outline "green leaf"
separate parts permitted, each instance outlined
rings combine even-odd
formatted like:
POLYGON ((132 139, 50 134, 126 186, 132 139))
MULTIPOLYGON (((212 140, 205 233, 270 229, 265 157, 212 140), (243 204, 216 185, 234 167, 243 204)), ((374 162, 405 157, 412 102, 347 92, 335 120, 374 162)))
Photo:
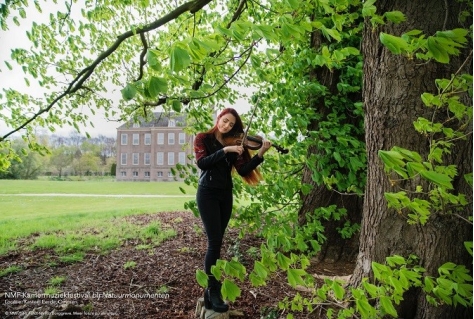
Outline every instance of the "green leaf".
POLYGON ((380 36, 380 40, 382 44, 386 46, 392 53, 396 54, 400 54, 407 51, 408 49, 408 45, 406 41, 400 37, 398 37, 385 33, 381 32, 380 36))
POLYGON ((363 6, 362 13, 364 17, 369 17, 374 16, 376 12, 376 8, 374 4, 376 0, 368 0, 363 2, 363 6))
POLYGON ((424 280, 424 291, 428 293, 429 293, 433 290, 434 286, 434 281, 429 277, 425 277, 424 280))
POLYGON ((128 101, 133 99, 135 96, 137 92, 135 86, 134 86, 131 84, 127 84, 127 86, 123 89, 121 91, 122 97, 126 100, 128 101))
POLYGON ((300 3, 300 1, 298 0, 285 0, 285 3, 289 5, 291 8, 291 9, 295 10, 299 7, 300 3))
POLYGON ((426 179, 441 187, 445 187, 447 189, 453 189, 452 183, 452 179, 448 176, 444 174, 439 173, 432 171, 422 171, 421 170, 420 175, 426 179))
POLYGON ((468 242, 469 241, 465 242, 464 241, 464 245, 466 249, 472 257, 473 255, 473 243, 472 241, 468 242))
POLYGON ((400 23, 405 21, 406 19, 405 15, 400 11, 391 11, 389 12, 385 12, 384 15, 387 19, 388 20, 394 23, 400 23))
POLYGON ((278 264, 281 269, 286 270, 288 269, 291 263, 291 262, 290 258, 286 257, 285 255, 280 252, 279 251, 276 255, 277 261, 278 264))
POLYGON ((374 277, 377 279, 381 279, 391 273, 388 267, 382 264, 376 262, 372 262, 372 269, 374 273, 374 277))
POLYGON ((427 42, 427 46, 428 50, 431 54, 435 60, 441 63, 449 63, 450 59, 449 55, 447 52, 445 47, 441 44, 439 42, 435 37, 428 37, 427 42))
POLYGON ((364 280, 362 284, 364 288, 371 297, 374 298, 378 296, 378 288, 376 285, 372 284, 367 280, 364 280))
POLYGON ((451 262, 447 262, 438 268, 438 271, 440 275, 446 274, 450 274, 450 272, 456 268, 456 264, 455 264, 451 262))
POLYGON ((260 261, 256 261, 254 265, 254 271, 260 278, 264 279, 266 278, 268 274, 268 270, 267 269, 260 261))
POLYGON ((364 318, 373 318, 375 313, 375 308, 370 305, 365 297, 362 299, 356 299, 356 308, 361 314, 363 319, 364 318))
POLYGON ((232 301, 232 302, 236 300, 241 294, 241 290, 236 284, 231 281, 225 278, 222 284, 221 291, 223 298, 232 301))
POLYGON ((181 112, 181 107, 182 105, 180 101, 178 100, 173 100, 172 103, 172 109, 176 112, 178 113, 181 112))
POLYGON ((457 28, 458 29, 442 31, 437 31, 436 34, 437 37, 442 37, 451 39, 458 43, 463 44, 467 42, 466 34, 467 35, 468 34, 468 30, 467 29, 457 28))
POLYGON ((399 152, 393 151, 387 151, 379 150, 378 154, 386 166, 387 168, 402 167, 406 164, 403 160, 404 158, 399 152))
POLYGON ((386 257, 386 260, 388 265, 393 267, 397 265, 405 265, 406 263, 406 262, 403 256, 396 255, 392 256, 386 257))
POLYGON ((331 287, 334 293, 334 296, 339 300, 343 300, 345 292, 345 291, 340 283, 336 281, 333 281, 331 287))
POLYGON ((201 287, 207 287, 208 283, 208 275, 202 270, 198 269, 197 271, 196 269, 196 279, 198 283, 201 287))
POLYGON ((240 279, 240 280, 244 280, 245 274, 246 274, 246 270, 244 266, 238 261, 233 259, 233 260, 225 262, 224 267, 223 267, 226 274, 227 274, 240 279))
POLYGON ((303 279, 302 276, 303 276, 307 273, 304 270, 300 269, 294 269, 290 268, 289 270, 288 268, 287 275, 289 284, 293 287, 297 287, 295 286, 300 285, 304 286, 305 284, 303 279))
POLYGON ((152 98, 155 98, 161 93, 165 94, 166 93, 168 89, 168 85, 167 84, 166 79, 152 76, 149 81, 148 86, 148 90, 152 98))
POLYGON ((178 72, 186 68, 191 62, 191 60, 188 52, 184 49, 178 46, 174 46, 171 50, 170 59, 170 67, 173 72, 178 72))
POLYGON ((153 69, 157 71, 160 71, 161 69, 161 64, 158 58, 159 51, 152 49, 151 49, 147 51, 147 61, 149 66, 153 69))
POLYGON ((396 318, 398 317, 397 311, 395 309, 390 298, 386 296, 381 296, 380 299, 381 309, 386 313, 396 318))

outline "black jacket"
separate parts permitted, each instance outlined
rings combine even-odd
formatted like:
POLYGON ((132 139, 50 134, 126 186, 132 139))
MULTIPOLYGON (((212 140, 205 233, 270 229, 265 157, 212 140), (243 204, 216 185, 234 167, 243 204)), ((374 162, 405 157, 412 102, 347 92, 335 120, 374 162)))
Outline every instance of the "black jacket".
POLYGON ((201 133, 196 136, 194 144, 194 149, 198 168, 201 169, 199 181, 199 185, 207 187, 225 189, 231 189, 233 185, 231 173, 234 166, 236 170, 241 176, 245 176, 248 174, 265 160, 256 155, 249 161, 245 162, 243 158, 236 153, 225 153, 223 149, 225 147, 215 138, 214 134, 209 134, 201 133))

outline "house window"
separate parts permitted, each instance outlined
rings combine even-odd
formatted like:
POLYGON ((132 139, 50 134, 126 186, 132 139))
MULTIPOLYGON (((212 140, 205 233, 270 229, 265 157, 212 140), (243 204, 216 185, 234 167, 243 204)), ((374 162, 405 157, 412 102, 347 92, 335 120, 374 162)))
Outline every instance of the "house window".
POLYGON ((151 160, 150 160, 151 158, 150 153, 144 153, 144 165, 150 165, 151 160))
POLYGON ((157 160, 156 164, 159 165, 164 165, 164 153, 162 152, 157 152, 157 160))
POLYGON ((144 174, 144 175, 146 178, 150 178, 150 172, 149 171, 145 171, 144 174))
POLYGON ((126 171, 121 171, 121 175, 122 177, 126 177, 127 173, 126 175, 126 171))
POLYGON ((151 134, 149 133, 145 133, 144 140, 144 144, 147 145, 151 145, 151 134))
POLYGON ((179 164, 185 165, 186 163, 186 153, 184 152, 179 152, 179 158, 178 160, 179 164))
POLYGON ((162 171, 158 171, 157 173, 157 177, 163 177, 163 172, 162 171))
POLYGON ((168 123, 168 127, 175 127, 176 125, 176 123, 174 119, 170 119, 168 123))
POLYGON ((157 133, 157 144, 160 145, 164 145, 164 133, 157 133))
POLYGON ((121 165, 127 165, 127 153, 121 153, 121 165))
POLYGON ((137 171, 133 171, 133 177, 138 177, 138 172, 137 171))
POLYGON ((139 163, 139 153, 133 153, 133 157, 132 164, 134 165, 138 165, 139 163))
POLYGON ((181 145, 185 144, 185 133, 179 133, 179 144, 181 145))
POLYGON ((139 128, 140 127, 140 123, 133 123, 133 126, 131 127, 135 128, 139 128))
POLYGON ((175 143, 175 133, 168 133, 168 145, 174 145, 175 143))
POLYGON ((121 136, 121 145, 127 145, 128 141, 128 134, 126 134, 122 133, 121 136))
POLYGON ((133 145, 139 145, 139 135, 138 133, 134 133, 133 136, 133 145))
POLYGON ((170 171, 168 173, 168 177, 170 178, 174 177, 173 173, 170 171))
POLYGON ((169 152, 168 155, 168 165, 174 165, 174 154, 173 152, 169 152))

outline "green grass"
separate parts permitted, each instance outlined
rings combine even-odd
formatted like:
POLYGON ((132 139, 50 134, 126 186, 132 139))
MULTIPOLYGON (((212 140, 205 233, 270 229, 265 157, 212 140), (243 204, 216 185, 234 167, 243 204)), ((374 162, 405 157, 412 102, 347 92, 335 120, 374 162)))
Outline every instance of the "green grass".
POLYGON ((121 217, 139 214, 184 210, 184 202, 194 199, 195 189, 180 182, 152 183, 101 181, 58 181, 38 180, 34 181, 0 180, 0 255, 27 245, 32 249, 52 249, 63 256, 63 261, 68 262, 80 259, 83 252, 95 248, 101 251, 107 251, 120 245, 122 240, 131 237, 140 239, 143 245, 156 244, 173 234, 162 231, 159 223, 141 227, 121 221, 121 217), (127 197, 118 195, 162 195, 175 197, 127 197), (111 197, 90 196, 84 197, 74 196, 73 194, 112 195, 111 197), (35 234, 33 242, 22 240, 35 234), (47 194, 64 194, 61 196, 47 196, 47 194), (18 194, 30 194, 30 196, 22 196, 18 194), (180 189, 184 189, 186 194, 182 193, 180 189))
POLYGON ((71 181, 30 180, 0 180, 0 194, 18 194, 22 193, 31 194, 57 193, 64 194, 113 194, 136 195, 183 195, 180 188, 184 189, 187 193, 187 195, 191 195, 195 194, 195 189, 191 186, 186 185, 181 182, 117 182, 111 179, 105 180, 71 181))

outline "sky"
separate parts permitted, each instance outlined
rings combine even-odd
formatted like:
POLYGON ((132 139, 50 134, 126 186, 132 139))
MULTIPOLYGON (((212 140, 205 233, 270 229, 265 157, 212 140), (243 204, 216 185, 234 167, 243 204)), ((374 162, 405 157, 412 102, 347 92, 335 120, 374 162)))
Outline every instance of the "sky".
MULTIPOLYGON (((17 67, 10 71, 2 62, 8 60, 12 62, 10 58, 11 49, 19 47, 29 49, 30 45, 26 35, 26 30, 30 30, 31 21, 35 21, 39 23, 47 21, 50 12, 57 10, 56 5, 42 3, 43 14, 39 14, 32 4, 26 11, 27 15, 27 19, 21 19, 20 27, 12 23, 11 16, 8 21, 9 31, 0 30, 0 91, 6 88, 12 88, 21 91, 25 91, 24 73, 17 67)), ((93 123, 95 127, 87 127, 86 130, 92 136, 104 135, 112 137, 116 137, 116 130, 122 123, 107 120, 103 112, 98 110, 95 115, 91 114, 89 110, 85 109, 93 123)), ((245 99, 240 99, 233 105, 228 106, 233 107, 240 113, 247 112, 250 108, 249 104, 245 99)), ((29 94, 41 98, 46 91, 31 81, 31 87, 27 88, 29 94)), ((120 89, 115 87, 111 87, 109 92, 112 99, 118 101, 121 97, 120 89)), ((54 134, 67 135, 75 129, 71 127, 66 127, 60 128, 58 127, 54 134)), ((0 137, 10 131, 0 119, 0 137)), ((5 2, 0 0, 0 5, 5 2)), ((81 128, 81 132, 86 128, 81 128)), ((16 64, 10 63, 14 66, 16 64)))

